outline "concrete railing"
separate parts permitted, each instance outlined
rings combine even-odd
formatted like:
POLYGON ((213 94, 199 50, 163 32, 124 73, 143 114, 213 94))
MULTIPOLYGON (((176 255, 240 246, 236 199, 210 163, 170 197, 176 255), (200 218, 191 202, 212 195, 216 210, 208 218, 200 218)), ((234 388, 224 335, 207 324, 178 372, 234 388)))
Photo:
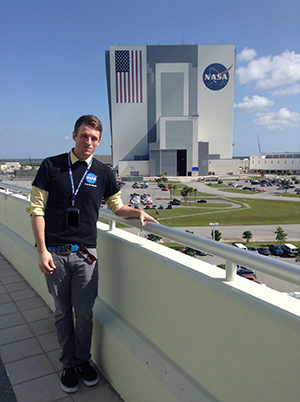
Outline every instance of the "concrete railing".
MULTIPOLYGON (((98 224, 98 251, 100 258, 100 271, 99 294, 95 305, 93 347, 93 357, 110 382, 127 402, 222 401, 293 401, 299 399, 300 392, 299 379, 299 323, 300 301, 284 294, 237 276, 233 281, 226 280, 223 270, 130 233, 110 225, 98 224)), ((0 251, 16 268, 43 298, 53 307, 43 277, 39 272, 29 218, 25 211, 28 201, 20 195, 0 193, 0 251)), ((234 255, 227 255, 227 259, 238 263, 242 252, 234 249, 234 255)), ((199 248, 210 247, 210 243, 204 241, 199 248)), ((241 263, 249 266, 252 261, 241 263)), ((161 224, 157 229, 164 230, 161 224)), ((188 244, 197 249, 195 244, 188 244)))

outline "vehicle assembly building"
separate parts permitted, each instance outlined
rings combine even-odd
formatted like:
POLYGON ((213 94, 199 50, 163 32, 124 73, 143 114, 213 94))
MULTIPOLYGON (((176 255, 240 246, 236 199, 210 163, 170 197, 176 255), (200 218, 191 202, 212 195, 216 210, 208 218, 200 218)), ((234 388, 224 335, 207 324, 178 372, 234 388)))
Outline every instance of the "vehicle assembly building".
POLYGON ((112 139, 112 149, 113 167, 118 170, 120 176, 151 175, 165 174, 175 176, 206 175, 208 171, 208 162, 209 158, 232 158, 234 82, 235 80, 235 49, 233 45, 170 45, 165 46, 112 46, 106 53, 106 67, 112 139))

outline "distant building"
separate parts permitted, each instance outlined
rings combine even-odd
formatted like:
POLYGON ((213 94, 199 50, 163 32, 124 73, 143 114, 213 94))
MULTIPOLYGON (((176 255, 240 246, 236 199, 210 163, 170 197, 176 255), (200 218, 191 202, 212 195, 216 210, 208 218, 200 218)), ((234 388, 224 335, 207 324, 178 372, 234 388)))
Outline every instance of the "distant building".
POLYGON ((296 174, 300 174, 300 152, 284 152, 282 153, 268 153, 255 156, 250 156, 250 171, 255 172, 263 171, 267 173, 290 172, 296 174))
POLYGON ((233 106, 235 71, 235 49, 233 45, 175 45, 173 46, 112 46, 106 53, 106 67, 112 139, 112 166, 118 170, 120 176, 132 176, 165 174, 175 176, 208 175, 208 161, 211 154, 223 158, 232 158, 233 106))
POLYGON ((20 163, 16 161, 17 162, 5 162, 5 163, 0 165, 0 170, 5 173, 13 173, 17 170, 19 170, 21 169, 21 165, 20 163))
POLYGON ((248 172, 249 168, 249 158, 241 157, 242 158, 226 159, 210 159, 208 164, 209 172, 214 172, 215 175, 237 175, 239 174, 248 172))
POLYGON ((112 166, 112 156, 110 155, 94 155, 94 158, 99 161, 106 165, 111 166, 112 166))

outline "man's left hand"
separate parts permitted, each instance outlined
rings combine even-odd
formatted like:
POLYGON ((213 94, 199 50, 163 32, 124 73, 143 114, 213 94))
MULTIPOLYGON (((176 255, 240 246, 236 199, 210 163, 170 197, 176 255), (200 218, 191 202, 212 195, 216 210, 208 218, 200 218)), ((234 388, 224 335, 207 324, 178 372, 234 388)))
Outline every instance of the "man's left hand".
POLYGON ((159 222, 155 219, 145 212, 141 210, 140 213, 139 219, 140 219, 141 226, 145 227, 147 221, 159 224, 159 222))

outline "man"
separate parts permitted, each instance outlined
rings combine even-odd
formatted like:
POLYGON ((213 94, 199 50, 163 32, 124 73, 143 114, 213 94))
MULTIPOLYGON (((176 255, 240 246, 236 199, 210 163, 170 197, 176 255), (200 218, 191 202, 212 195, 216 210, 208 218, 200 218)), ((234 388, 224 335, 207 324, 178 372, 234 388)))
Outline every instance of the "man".
POLYGON ((98 210, 104 197, 110 209, 119 216, 126 218, 138 218, 143 226, 149 221, 158 222, 143 211, 123 205, 115 178, 110 168, 93 158, 93 154, 101 140, 102 125, 99 119, 92 115, 83 115, 76 121, 73 134, 75 146, 70 152, 47 158, 42 163, 33 182, 29 212, 31 216, 32 228, 36 243, 40 271, 45 274, 48 288, 55 302, 55 322, 58 338, 62 351, 60 360, 64 368, 61 377, 61 386, 64 391, 69 393, 77 391, 79 385, 78 376, 86 386, 95 386, 99 380, 98 373, 90 362, 90 352, 92 332, 92 311, 98 288, 98 272, 96 246, 98 210))

